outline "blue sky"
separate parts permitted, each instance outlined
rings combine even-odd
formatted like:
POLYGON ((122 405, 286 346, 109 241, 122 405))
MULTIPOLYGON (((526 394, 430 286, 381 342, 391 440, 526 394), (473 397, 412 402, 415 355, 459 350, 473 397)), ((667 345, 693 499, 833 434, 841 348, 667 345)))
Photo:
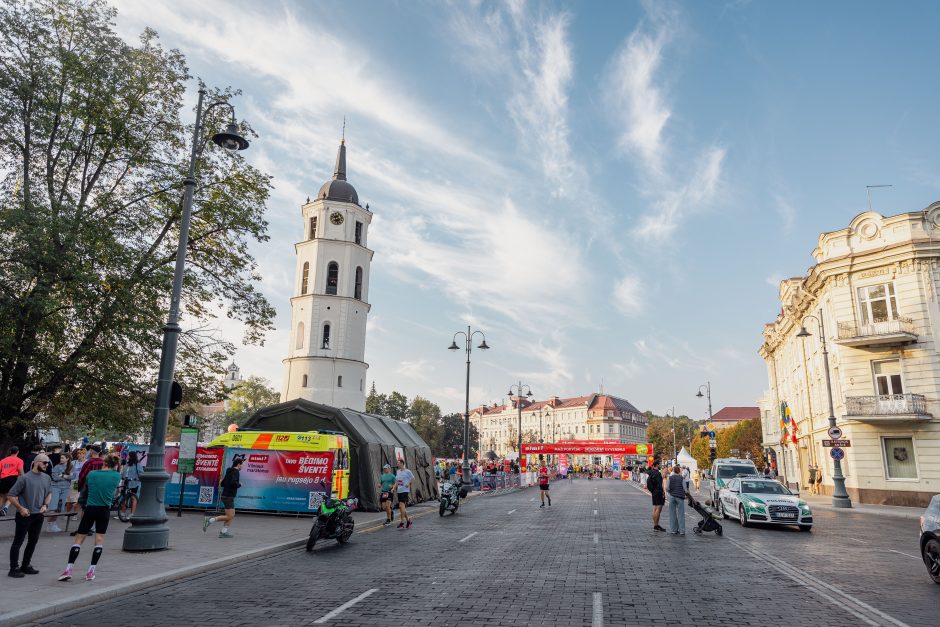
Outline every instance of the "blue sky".
MULTIPOLYGON (((538 398, 584 394, 603 388, 647 410, 705 416, 705 404, 694 396, 699 385, 711 380, 714 407, 755 404, 768 382, 758 351, 763 324, 776 316, 778 279, 806 272, 820 231, 843 229, 854 215, 867 209, 866 184, 893 184, 872 194, 873 209, 885 214, 920 210, 940 197, 938 158, 940 74, 932 26, 940 22, 940 5, 924 2, 617 2, 190 2, 118 1, 118 31, 131 40, 146 25, 186 55, 194 77, 244 90, 234 105, 261 135, 245 156, 276 178, 268 207, 271 240, 253 248, 264 275, 263 289, 278 311, 277 327, 263 347, 240 347, 236 359, 245 374, 264 376, 280 389, 294 270, 293 244, 303 236, 299 205, 329 177, 345 115, 349 178, 375 214, 369 241, 374 251, 366 359, 378 390, 426 396, 449 412, 463 408, 464 356, 446 351, 454 332, 470 324, 485 331, 491 352, 474 351, 470 404, 499 401, 513 381, 528 383, 538 398)), ((241 332, 222 318, 219 327, 234 342, 241 332)))

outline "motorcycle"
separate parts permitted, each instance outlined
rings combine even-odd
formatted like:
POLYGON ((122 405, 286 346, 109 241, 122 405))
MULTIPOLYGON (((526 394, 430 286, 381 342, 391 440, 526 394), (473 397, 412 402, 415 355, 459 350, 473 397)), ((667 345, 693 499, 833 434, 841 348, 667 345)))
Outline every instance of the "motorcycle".
POLYGON ((447 481, 442 484, 439 510, 439 514, 442 518, 448 509, 455 515, 459 507, 459 502, 460 498, 466 498, 467 494, 467 488, 458 484, 447 481))
POLYGON ((352 510, 356 507, 358 500, 354 498, 343 500, 330 498, 319 505, 306 545, 306 551, 312 551, 316 542, 320 539, 336 539, 339 543, 344 544, 349 540, 354 530, 354 521, 351 515, 352 510))

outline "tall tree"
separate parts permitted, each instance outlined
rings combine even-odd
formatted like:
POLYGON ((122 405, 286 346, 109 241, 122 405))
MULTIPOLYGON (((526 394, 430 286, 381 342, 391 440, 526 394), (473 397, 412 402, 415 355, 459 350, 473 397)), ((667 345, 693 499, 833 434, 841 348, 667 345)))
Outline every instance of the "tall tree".
POLYGON ((270 387, 270 383, 267 379, 256 376, 250 376, 237 384, 230 392, 225 417, 227 423, 235 423, 241 426, 256 412, 261 409, 278 403, 280 399, 280 394, 270 387))
POLYGON ((396 420, 402 421, 406 419, 408 410, 408 401, 407 397, 397 391, 393 391, 389 396, 385 404, 386 415, 396 420))
POLYGON ((415 430, 420 437, 428 444, 432 452, 440 453, 441 427, 441 412, 439 407, 434 403, 417 395, 412 401, 407 412, 407 421, 415 430))
POLYGON ((647 440, 653 445, 655 454, 664 459, 672 458, 674 445, 673 434, 675 428, 675 450, 681 450, 682 446, 688 446, 690 442, 699 431, 697 423, 686 416, 678 416, 674 419, 670 416, 659 416, 650 412, 646 412, 648 420, 647 431, 647 440))
POLYGON ((384 394, 378 394, 376 389, 374 381, 366 400, 366 406, 365 408, 367 413, 378 415, 387 415, 386 405, 387 403, 387 396, 384 394))
MULTIPOLYGON (((152 412, 156 374, 177 246, 190 128, 179 119, 189 76, 182 54, 162 48, 155 32, 145 29, 137 46, 125 43, 114 31, 115 11, 100 0, 0 0, 0 383, 0 440, 12 438, 30 429, 67 420, 123 431, 136 431, 152 412)), ((255 286, 261 281, 247 244, 267 239, 263 210, 271 186, 269 177, 247 164, 241 156, 209 148, 200 153, 182 304, 186 329, 180 338, 176 378, 183 383, 189 400, 214 400, 216 380, 234 346, 219 339, 210 327, 218 312, 244 322, 247 342, 260 342, 272 324, 274 310, 255 286)), ((206 120, 208 137, 229 122, 226 108, 216 108, 206 120)), ((227 98, 236 92, 210 89, 210 98, 227 98)), ((241 132, 250 136, 251 128, 243 124, 241 132)))
MULTIPOLYGON (((438 452, 443 456, 452 457, 459 456, 463 446, 464 415, 459 413, 450 413, 442 417, 438 452)), ((471 421, 469 434, 470 446, 470 457, 475 458, 479 447, 479 432, 471 421)), ((491 444, 487 450, 495 449, 495 438, 491 438, 491 444)))

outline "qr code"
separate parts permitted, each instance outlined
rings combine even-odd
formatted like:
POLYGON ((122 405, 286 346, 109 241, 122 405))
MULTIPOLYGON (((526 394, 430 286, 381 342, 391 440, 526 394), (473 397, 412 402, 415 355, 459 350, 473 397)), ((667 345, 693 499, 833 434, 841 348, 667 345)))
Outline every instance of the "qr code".
POLYGON ((214 493, 214 488, 211 486, 200 486, 199 490, 198 501, 198 505, 211 505, 213 501, 214 493))
POLYGON ((320 492, 308 492, 308 510, 317 510, 324 500, 324 493, 320 492))

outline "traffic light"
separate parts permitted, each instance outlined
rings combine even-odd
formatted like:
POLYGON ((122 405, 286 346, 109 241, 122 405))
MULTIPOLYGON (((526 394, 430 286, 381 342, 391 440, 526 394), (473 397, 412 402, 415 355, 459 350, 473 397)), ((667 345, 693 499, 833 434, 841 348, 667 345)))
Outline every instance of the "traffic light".
POLYGON ((183 398, 183 390, 180 384, 174 380, 171 386, 171 391, 169 405, 169 409, 174 409, 178 407, 181 403, 183 398))

